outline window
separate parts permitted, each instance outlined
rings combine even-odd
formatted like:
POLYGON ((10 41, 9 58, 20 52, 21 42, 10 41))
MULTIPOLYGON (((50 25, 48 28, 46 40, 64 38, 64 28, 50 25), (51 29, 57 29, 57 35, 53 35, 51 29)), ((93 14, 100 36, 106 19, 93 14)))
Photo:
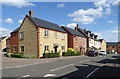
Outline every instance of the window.
POLYGON ((21 46, 21 52, 24 52, 24 46, 21 46))
POLYGON ((76 43, 78 40, 77 36, 75 39, 76 43))
POLYGON ((49 46, 47 45, 46 44, 44 50, 47 51, 45 50, 49 50, 49 46))
POLYGON ((44 30, 44 35, 46 38, 49 34, 49 31, 48 30, 44 30))
POLYGON ((16 46, 13 46, 13 52, 16 52, 16 48, 17 50, 16 46))
POLYGON ((78 47, 75 47, 76 52, 78 49, 78 47))
POLYGON ((54 32, 54 37, 57 38, 57 32, 54 32))
POLYGON ((20 39, 24 39, 24 32, 20 32, 20 39))
POLYGON ((65 39, 65 35, 63 33, 62 35, 62 39, 65 39))
POLYGON ((65 50, 65 46, 61 46, 61 50, 65 50))
POLYGON ((115 48, 114 45, 113 48, 115 48))

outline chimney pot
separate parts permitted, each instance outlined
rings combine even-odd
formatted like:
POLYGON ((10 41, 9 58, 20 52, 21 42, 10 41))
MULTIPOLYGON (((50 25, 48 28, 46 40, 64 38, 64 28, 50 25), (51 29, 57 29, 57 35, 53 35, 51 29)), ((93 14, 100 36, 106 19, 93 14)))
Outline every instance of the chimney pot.
POLYGON ((31 16, 35 15, 34 14, 32 10, 30 8, 29 15, 31 16))

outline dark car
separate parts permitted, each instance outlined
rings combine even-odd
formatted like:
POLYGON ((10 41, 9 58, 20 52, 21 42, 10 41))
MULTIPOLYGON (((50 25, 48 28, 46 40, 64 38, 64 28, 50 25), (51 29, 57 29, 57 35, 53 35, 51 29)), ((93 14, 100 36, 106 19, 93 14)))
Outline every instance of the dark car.
POLYGON ((94 51, 90 51, 86 54, 89 56, 97 56, 98 54, 98 52, 94 51))

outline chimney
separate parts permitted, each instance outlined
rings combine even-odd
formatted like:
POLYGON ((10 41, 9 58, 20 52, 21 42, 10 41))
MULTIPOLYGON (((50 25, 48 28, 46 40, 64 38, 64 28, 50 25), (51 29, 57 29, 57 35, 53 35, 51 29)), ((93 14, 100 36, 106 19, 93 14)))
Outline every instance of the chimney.
POLYGON ((84 32, 86 32, 86 29, 84 29, 84 32))
POLYGON ((77 24, 75 28, 74 29, 74 30, 78 30, 79 26, 79 24, 77 24))
POLYGON ((35 15, 34 14, 32 10, 30 8, 29 15, 31 16, 35 15))

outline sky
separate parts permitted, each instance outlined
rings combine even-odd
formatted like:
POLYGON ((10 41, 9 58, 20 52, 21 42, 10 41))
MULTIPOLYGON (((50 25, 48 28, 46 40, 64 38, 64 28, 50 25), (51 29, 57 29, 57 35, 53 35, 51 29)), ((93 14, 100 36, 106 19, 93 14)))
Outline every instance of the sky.
POLYGON ((0 17, 0 23, 2 23, 2 25, 0 27, 0 31, 2 31, 2 33, 0 33, 0 35, 4 36, 8 35, 9 36, 11 32, 20 26, 26 14, 27 16, 28 14, 30 9, 32 9, 34 13, 34 17, 35 17, 51 22, 58 24, 60 26, 64 25, 65 26, 73 29, 78 23, 80 28, 90 30, 94 33, 98 35, 98 39, 106 39, 104 40, 113 42, 118 41, 118 4, 118 0, 114 0, 114 2, 108 2, 105 0, 101 0, 94 2, 27 2, 24 0, 18 0, 18 2, 14 2, 16 0, 11 0, 12 2, 5 2, 1 3, 0 1, 0 6, 2 6, 2 17, 0 17))

